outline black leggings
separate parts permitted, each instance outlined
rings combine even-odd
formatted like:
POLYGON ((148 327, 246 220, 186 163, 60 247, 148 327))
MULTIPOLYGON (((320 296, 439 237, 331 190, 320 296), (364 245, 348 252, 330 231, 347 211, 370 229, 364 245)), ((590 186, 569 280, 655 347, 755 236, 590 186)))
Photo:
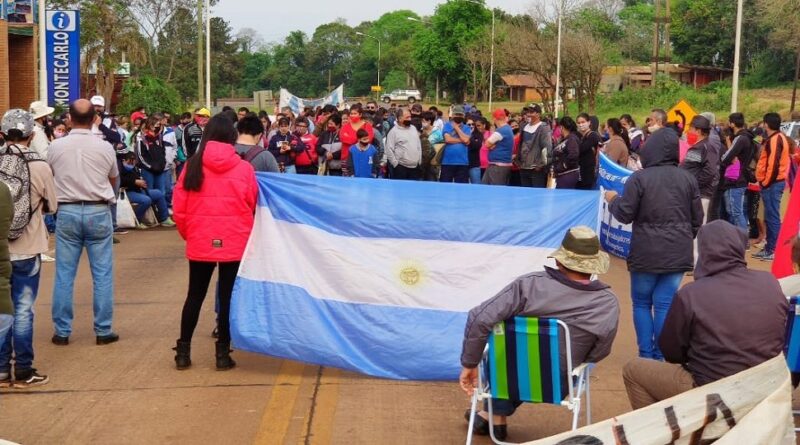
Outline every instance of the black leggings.
POLYGON ((189 287, 187 296, 182 312, 180 341, 190 342, 197 324, 201 308, 207 293, 211 278, 216 267, 219 263, 219 282, 218 286, 220 304, 218 322, 218 340, 222 343, 230 343, 229 315, 232 292, 240 262, 215 263, 209 262, 189 261, 189 287))

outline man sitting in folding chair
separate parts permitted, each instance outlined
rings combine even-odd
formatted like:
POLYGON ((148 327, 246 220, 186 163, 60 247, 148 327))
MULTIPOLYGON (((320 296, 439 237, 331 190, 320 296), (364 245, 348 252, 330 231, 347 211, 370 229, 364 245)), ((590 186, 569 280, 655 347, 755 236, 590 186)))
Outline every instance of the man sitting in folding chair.
MULTIPOLYGON (((478 370, 490 332, 499 323, 520 316, 559 319, 569 327, 572 364, 576 366, 583 363, 596 363, 609 355, 617 330, 619 315, 618 299, 607 284, 591 279, 594 274, 605 274, 609 268, 609 256, 600 250, 599 239, 593 230, 582 225, 569 230, 565 236, 561 247, 549 257, 556 259, 557 269, 550 268, 519 277, 491 299, 470 311, 465 331, 461 361, 463 368, 460 378, 460 385, 468 395, 472 395, 478 382, 478 370)), ((507 436, 506 417, 512 415, 522 402, 515 400, 492 399, 494 438, 503 441, 507 436)), ((488 414, 485 408, 476 418, 473 430, 475 434, 484 435, 489 434, 488 414)), ((560 368, 563 372, 562 381, 567 382, 566 357, 566 348, 560 348, 560 368)), ((562 386, 561 397, 566 396, 567 384, 562 386)), ((466 414, 468 422, 471 413, 469 409, 466 414)))
POLYGON ((698 235, 699 258, 694 271, 694 281, 678 291, 666 318, 659 343, 667 363, 648 359, 636 358, 624 366, 623 374, 626 390, 633 409, 639 409, 756 366, 782 353, 785 341, 785 328, 789 305, 777 281, 770 273, 748 269, 745 257, 748 240, 745 232, 725 221, 717 220, 702 227, 698 235))

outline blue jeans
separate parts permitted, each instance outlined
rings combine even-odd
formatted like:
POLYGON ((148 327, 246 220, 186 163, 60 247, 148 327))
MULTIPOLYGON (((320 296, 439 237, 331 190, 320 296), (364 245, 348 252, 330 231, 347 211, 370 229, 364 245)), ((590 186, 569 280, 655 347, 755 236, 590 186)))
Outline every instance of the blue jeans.
POLYGON ((724 191, 724 198, 725 210, 728 216, 728 221, 732 224, 747 232, 748 228, 748 222, 744 210, 744 198, 746 187, 739 188, 732 188, 724 191))
POLYGON ((15 361, 15 372, 18 376, 27 374, 32 367, 34 357, 33 346, 33 328, 34 314, 33 307, 38 294, 40 279, 40 269, 41 263, 39 255, 33 258, 19 261, 12 261, 11 290, 11 296, 14 307, 14 319, 12 329, 0 343, 0 372, 9 372, 11 368, 12 353, 15 361))
POLYGON ((775 252, 781 226, 780 204, 785 187, 785 181, 780 181, 762 189, 761 195, 764 205, 766 232, 766 242, 765 251, 771 253, 775 252))
POLYGON ((479 167, 474 167, 469 169, 469 178, 471 184, 481 184, 482 177, 481 172, 481 168, 479 167))
POLYGON ((145 169, 141 169, 142 178, 147 182, 148 190, 160 190, 162 194, 166 194, 166 182, 168 175, 166 172, 156 173, 151 172, 145 169))
POLYGON ((52 314, 56 336, 68 337, 72 333, 74 283, 82 250, 86 247, 92 275, 93 287, 94 330, 97 336, 105 336, 112 333, 113 303, 113 261, 112 238, 113 229, 110 208, 104 205, 90 205, 71 204, 59 206, 56 231, 56 249, 58 253, 53 293, 52 314))
POLYGON ((161 191, 157 190, 148 190, 144 193, 128 191, 127 196, 132 204, 137 204, 134 210, 138 221, 143 221, 144 216, 148 209, 154 204, 156 205, 158 211, 157 214, 157 218, 159 222, 165 221, 169 216, 169 211, 166 199, 161 191))
POLYGON ((660 274, 641 272, 631 272, 631 288, 633 307, 633 317, 640 357, 657 360, 663 360, 663 356, 658 346, 658 342, 664 322, 671 305, 673 298, 681 283, 684 273, 674 273, 660 274))
POLYGON ((174 170, 170 169, 165 172, 166 176, 165 185, 166 185, 166 189, 164 194, 167 205, 171 208, 172 206, 172 199, 174 184, 174 180, 173 171, 174 170))
POLYGON ((0 338, 5 338, 9 333, 12 327, 14 319, 13 315, 5 314, 0 314, 0 338))
MULTIPOLYGON (((110 204, 110 208, 112 217, 112 224, 115 229, 117 227, 116 214, 116 201, 115 203, 110 204)), ((119 191, 121 184, 121 178, 118 174, 113 187, 114 193, 114 197, 119 196, 119 191)))
POLYGON ((284 173, 289 174, 295 174, 297 173, 296 166, 294 165, 288 165, 284 167, 284 173))

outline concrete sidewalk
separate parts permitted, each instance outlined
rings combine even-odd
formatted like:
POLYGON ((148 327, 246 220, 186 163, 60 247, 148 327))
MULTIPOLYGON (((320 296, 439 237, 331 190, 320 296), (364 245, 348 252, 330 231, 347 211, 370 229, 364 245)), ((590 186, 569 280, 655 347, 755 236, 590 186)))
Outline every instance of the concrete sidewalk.
MULTIPOLYGON (((50 316, 54 264, 45 264, 35 323, 36 369, 50 376, 50 384, 32 390, 3 390, 0 394, 0 438, 24 444, 112 444, 195 443, 232 444, 459 444, 465 440, 466 426, 462 416, 469 402, 456 383, 401 382, 376 379, 342 371, 235 351, 238 368, 224 373, 214 370, 214 340, 209 336, 214 326, 213 290, 204 308, 192 346, 193 368, 182 372, 174 370, 173 351, 189 274, 181 240, 174 230, 153 230, 121 236, 122 243, 115 246, 115 331, 121 335, 120 343, 96 347, 92 327, 91 281, 87 261, 83 259, 75 289, 75 324, 69 347, 57 347, 49 342, 53 331, 50 316)), ((625 362, 636 355, 629 294, 628 275, 623 261, 613 260, 611 273, 604 278, 621 298, 621 325, 612 355, 598 366, 592 378, 593 417, 595 421, 630 411, 620 372, 625 362)), ((569 429, 570 413, 559 406, 523 406, 510 421, 509 441, 522 441, 545 437, 569 429)), ((486 438, 478 438, 477 444, 491 443, 486 438)), ((766 262, 753 265, 766 270, 766 262)))

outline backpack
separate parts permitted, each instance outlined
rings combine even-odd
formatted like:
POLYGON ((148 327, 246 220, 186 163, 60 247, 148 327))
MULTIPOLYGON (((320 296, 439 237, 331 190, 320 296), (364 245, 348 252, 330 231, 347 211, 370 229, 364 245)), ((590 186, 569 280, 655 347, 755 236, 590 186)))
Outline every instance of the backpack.
POLYGON ((7 239, 14 241, 20 237, 31 220, 32 216, 37 209, 31 207, 31 176, 29 162, 45 162, 37 152, 23 152, 17 145, 9 145, 0 155, 0 180, 8 186, 13 200, 14 214, 7 239), (16 153, 12 148, 16 148, 16 153))
POLYGON ((249 163, 253 163, 251 162, 262 153, 268 150, 260 145, 255 145, 249 149, 246 153, 240 155, 243 160, 249 163))

